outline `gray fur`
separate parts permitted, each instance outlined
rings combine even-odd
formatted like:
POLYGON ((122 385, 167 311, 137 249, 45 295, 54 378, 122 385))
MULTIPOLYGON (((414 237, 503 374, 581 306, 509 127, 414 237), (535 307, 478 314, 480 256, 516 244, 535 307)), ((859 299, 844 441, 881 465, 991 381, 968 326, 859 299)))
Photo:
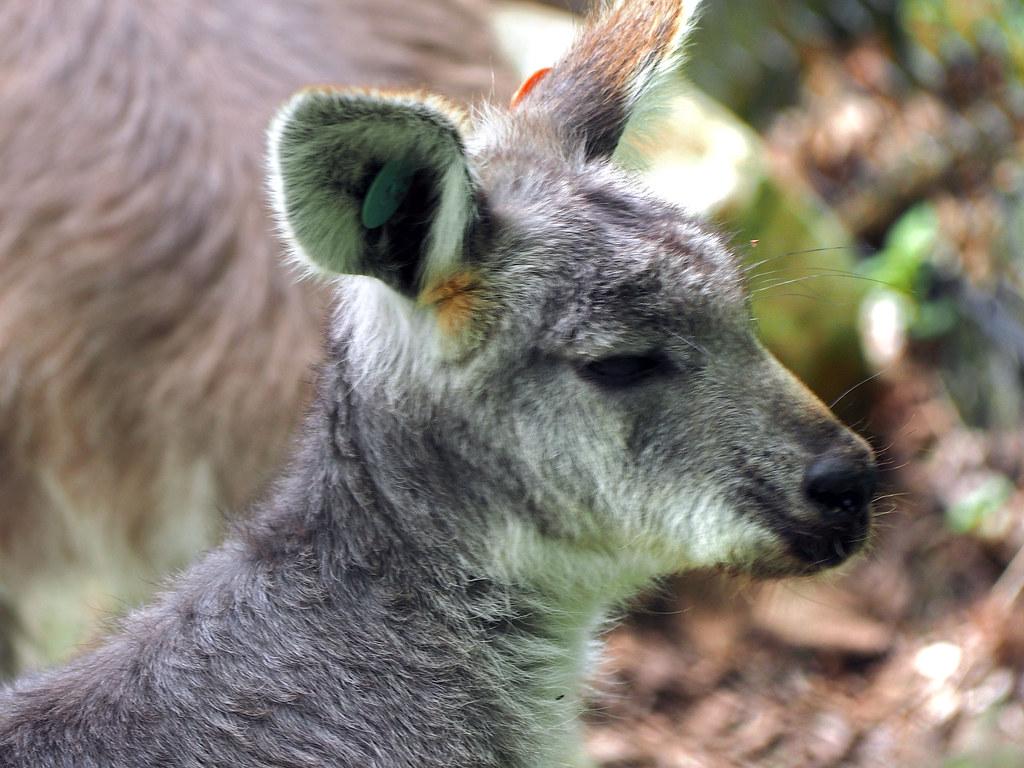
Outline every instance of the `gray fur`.
MULTIPOLYGON (((582 764, 575 716, 590 643, 607 610, 656 576, 702 565, 768 574, 809 573, 845 558, 867 533, 866 509, 824 509, 807 496, 804 473, 823 455, 868 474, 872 461, 867 448, 771 358, 752 335, 741 271, 722 239, 674 207, 657 200, 598 155, 583 126, 566 137, 554 95, 532 109, 482 114, 462 145, 475 196, 450 267, 476 276, 471 316, 442 331, 441 310, 424 302, 418 286, 357 275, 338 278, 338 301, 316 399, 289 469, 251 518, 151 606, 128 617, 118 635, 65 668, 22 681, 0 696, 0 766, 13 768, 126 766, 562 766, 582 764), (665 369, 634 386, 612 387, 593 379, 592 361, 656 351, 665 369)), ((441 192, 418 201, 415 215, 436 229, 441 192)), ((278 200, 289 231, 302 231, 301 210, 278 200)), ((291 110, 282 129, 302 136, 304 110, 291 110)), ((353 205, 349 184, 342 183, 337 206, 353 205)), ((328 149, 322 153, 324 166, 339 167, 328 149)), ((390 113, 396 101, 375 95, 383 106, 390 113)), ((359 271, 390 275, 357 262, 359 271)), ((288 177, 274 184, 288 195, 288 177)), ((373 152, 362 145, 338 151, 373 152)), ((420 259, 438 258, 421 246, 420 259)))

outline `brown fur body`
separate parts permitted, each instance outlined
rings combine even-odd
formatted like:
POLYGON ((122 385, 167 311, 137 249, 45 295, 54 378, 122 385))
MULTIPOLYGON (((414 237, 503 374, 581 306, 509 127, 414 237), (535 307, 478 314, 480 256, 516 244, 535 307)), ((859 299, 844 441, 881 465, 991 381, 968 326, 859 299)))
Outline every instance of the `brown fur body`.
MULTIPOLYGON (((427 87, 463 101, 493 90, 501 97, 513 86, 494 54, 483 0, 259 0, 200 0, 166 3, 149 0, 9 0, 0 11, 0 599, 12 602, 24 644, 21 663, 61 653, 106 610, 151 588, 153 580, 209 544, 219 529, 218 510, 237 510, 257 491, 280 457, 306 396, 308 372, 320 350, 321 296, 280 266, 279 246, 263 201, 263 130, 277 103, 308 82, 427 87), (60 612, 60 629, 41 619, 60 612)), ((0 622, 0 676, 5 646, 10 660, 11 625, 0 622)))

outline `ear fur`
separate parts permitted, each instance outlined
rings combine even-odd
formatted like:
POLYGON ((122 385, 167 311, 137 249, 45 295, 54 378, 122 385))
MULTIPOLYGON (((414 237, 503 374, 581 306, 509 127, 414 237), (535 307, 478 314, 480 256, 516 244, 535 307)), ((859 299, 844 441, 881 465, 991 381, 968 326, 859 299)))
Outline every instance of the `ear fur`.
POLYGON ((375 276, 408 297, 415 297, 423 286, 453 271, 461 261, 466 231, 474 215, 474 190, 464 152, 461 127, 466 119, 460 111, 434 95, 312 88, 299 93, 279 111, 269 130, 270 187, 273 205, 296 260, 318 272, 375 276), (378 177, 389 177, 396 167, 401 171, 387 203, 374 215, 367 216, 367 198, 381 195, 371 192, 378 177))
POLYGON ((581 145, 587 159, 610 156, 617 146, 627 122, 641 98, 681 63, 685 39, 693 25, 700 0, 619 0, 591 21, 565 57, 521 98, 522 109, 547 113, 567 143, 573 146, 581 145))

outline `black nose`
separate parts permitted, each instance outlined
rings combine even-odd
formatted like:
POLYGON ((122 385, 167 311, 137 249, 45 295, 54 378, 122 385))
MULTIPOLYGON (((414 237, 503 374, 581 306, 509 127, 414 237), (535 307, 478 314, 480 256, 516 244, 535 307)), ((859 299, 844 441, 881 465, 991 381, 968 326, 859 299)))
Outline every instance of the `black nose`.
POLYGON ((806 469, 803 486, 806 497, 820 509, 825 519, 850 518, 859 518, 865 515, 877 482, 877 472, 875 464, 870 456, 851 457, 833 454, 824 454, 813 461, 806 469))

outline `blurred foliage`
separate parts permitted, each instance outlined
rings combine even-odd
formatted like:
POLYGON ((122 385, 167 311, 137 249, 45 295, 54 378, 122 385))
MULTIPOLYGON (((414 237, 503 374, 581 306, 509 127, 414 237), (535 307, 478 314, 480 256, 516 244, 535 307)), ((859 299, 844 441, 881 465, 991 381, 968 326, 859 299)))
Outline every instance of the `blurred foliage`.
POLYGON ((931 260, 941 236, 939 216, 933 206, 923 202, 904 214, 890 230, 883 249, 861 263, 860 270, 876 287, 872 298, 877 300, 878 292, 895 292, 907 318, 906 331, 918 339, 932 338, 949 332, 958 321, 956 307, 948 297, 931 294, 928 290, 931 260))
POLYGON ((1014 484, 1007 478, 998 475, 991 477, 946 510, 946 519, 952 530, 958 533, 970 533, 980 530, 992 516, 1001 511, 1014 492, 1014 484))
POLYGON ((917 53, 918 74, 925 74, 921 67, 928 66, 940 77, 945 68, 942 63, 973 57, 979 49, 994 52, 993 62, 1005 80, 1019 82, 1024 79, 1024 4, 1017 0, 905 0, 897 6, 900 24, 919 49, 917 53), (924 59, 926 53, 932 60, 924 59))
POLYGON ((923 203, 908 211, 891 229, 883 249, 876 255, 865 260, 862 265, 862 271, 872 279, 894 290, 913 295, 919 286, 921 271, 936 244, 939 234, 939 220, 936 212, 930 204, 923 203))
POLYGON ((802 63, 809 49, 834 46, 836 41, 869 34, 881 34, 890 40, 899 35, 895 15, 897 0, 753 0, 745 3, 725 2, 706 3, 699 26, 691 42, 686 73, 700 88, 756 126, 763 127, 781 108, 798 103, 802 63))

